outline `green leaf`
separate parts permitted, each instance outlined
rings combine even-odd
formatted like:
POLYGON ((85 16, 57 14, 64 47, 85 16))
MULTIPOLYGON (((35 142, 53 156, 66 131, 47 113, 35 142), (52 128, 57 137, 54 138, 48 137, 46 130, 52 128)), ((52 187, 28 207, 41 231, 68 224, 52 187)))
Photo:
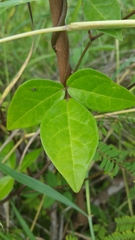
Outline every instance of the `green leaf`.
POLYGON ((37 0, 10 0, 6 1, 0 3, 0 8, 11 7, 22 4, 29 2, 35 1, 39 1, 37 0))
POLYGON ((99 167, 101 168, 99 169, 104 169, 104 168, 106 165, 108 161, 108 159, 104 157, 99 167))
POLYGON ((113 175, 113 177, 117 175, 119 171, 119 166, 116 164, 113 170, 112 177, 113 175))
POLYGON ((67 82, 68 90, 69 95, 72 97, 89 109, 96 111, 103 112, 116 111, 125 109, 131 107, 135 106, 135 96, 130 93, 127 89, 115 83, 108 77, 104 74, 97 71, 93 69, 83 69, 85 70, 80 70, 72 74, 69 78, 67 82))
POLYGON ((0 170, 4 172, 6 174, 10 176, 19 182, 27 186, 36 191, 46 195, 60 202, 65 204, 66 205, 71 207, 78 211, 84 215, 86 216, 88 215, 75 204, 72 202, 67 198, 52 188, 45 184, 33 178, 21 173, 14 170, 8 167, 0 162, 0 170))
MULTIPOLYGON (((14 143, 15 142, 11 141, 1 150, 0 151, 0 162, 4 161, 3 160, 12 149, 14 147, 14 143)), ((7 161, 6 160, 6 165, 11 166, 9 167, 14 168, 16 163, 16 155, 14 151, 9 157, 7 161)))
POLYGON ((3 8, 1 9, 0 10, 0 14, 1 14, 9 8, 3 8))
MULTIPOLYGON (((119 5, 117 0, 97 0, 84 0, 84 13, 86 17, 89 21, 93 21, 108 20, 120 20, 121 18, 121 16, 120 5, 119 5)), ((121 30, 103 30, 101 31, 111 36, 120 40, 122 40, 122 34, 121 30)))
POLYGON ((38 157, 42 151, 44 149, 40 148, 38 149, 36 149, 32 151, 25 155, 25 156, 22 163, 20 170, 22 172, 23 171, 31 165, 38 157))
POLYGON ((53 187, 57 187, 58 185, 58 180, 56 174, 52 173, 54 172, 49 171, 48 170, 47 175, 46 179, 47 177, 46 181, 49 186, 53 187))
POLYGON ((46 152, 59 172, 61 173, 73 190, 73 191, 78 192, 82 185, 87 171, 91 161, 95 153, 98 142, 98 132, 96 122, 92 114, 82 105, 73 99, 69 99, 68 101, 62 100, 54 106, 45 114, 41 124, 41 138, 43 146, 46 152))
POLYGON ((21 215, 13 203, 14 202, 11 202, 12 208, 15 214, 23 229, 26 234, 27 238, 28 236, 30 240, 36 240, 35 236, 33 234, 29 228, 27 224, 24 219, 23 219, 21 215))
POLYGON ((5 240, 10 240, 12 239, 7 237, 6 238, 5 233, 0 232, 0 236, 2 240, 4 239, 5 240))
POLYGON ((4 199, 11 191, 13 187, 14 183, 14 179, 9 176, 5 176, 1 178, 0 179, 0 200, 4 199))
POLYGON ((44 203, 43 205, 45 209, 48 208, 50 208, 55 202, 55 200, 47 196, 45 196, 44 203))
POLYGON ((109 161, 109 159, 104 169, 107 173, 109 173, 113 170, 114 164, 114 162, 113 161, 109 161))
POLYGON ((7 128, 10 129, 20 128, 24 128, 40 124, 45 112, 57 102, 61 99, 63 99, 65 94, 65 92, 63 89, 63 85, 57 82, 56 82, 49 80, 37 79, 35 80, 30 80, 21 85, 16 92, 13 98, 9 107, 7 119, 7 128))

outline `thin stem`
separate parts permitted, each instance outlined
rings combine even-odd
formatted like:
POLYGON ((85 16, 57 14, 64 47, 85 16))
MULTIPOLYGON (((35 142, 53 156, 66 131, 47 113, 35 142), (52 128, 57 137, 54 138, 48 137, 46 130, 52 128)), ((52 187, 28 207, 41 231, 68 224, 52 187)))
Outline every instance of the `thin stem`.
POLYGON ((6 45, 4 42, 3 50, 4 49, 3 53, 4 51, 4 59, 3 57, 4 61, 4 67, 6 79, 6 83, 8 87, 9 83, 9 73, 8 68, 7 57, 6 48, 7 50, 6 45))
POLYGON ((8 160, 10 155, 16 150, 19 145, 23 142, 24 138, 23 136, 14 146, 10 151, 5 157, 2 161, 3 164, 8 160))
POLYGON ((105 21, 81 22, 77 22, 62 26, 56 27, 48 28, 37 30, 27 32, 15 35, 0 39, 0 43, 1 43, 17 39, 22 38, 28 37, 41 34, 49 33, 54 32, 71 31, 78 31, 96 29, 94 30, 111 29, 122 29, 135 28, 135 21, 134 19, 132 20, 111 20, 105 21))
POLYGON ((88 49, 91 44, 91 41, 89 41, 86 46, 81 55, 80 59, 79 59, 77 64, 73 72, 77 71, 81 63, 84 56, 88 49))
MULTIPOLYGON (((7 50, 7 46, 5 42, 4 41, 3 48, 3 55, 4 65, 3 69, 5 72, 6 84, 8 87, 9 83, 9 78, 8 63, 7 50)), ((5 35, 4 26, 2 28, 2 36, 4 36, 5 35)), ((8 101, 10 101, 10 96, 8 96, 8 101)), ((5 14, 4 15, 5 17, 5 14)))
POLYGON ((135 10, 133 10, 133 11, 124 17, 123 20, 128 19, 135 14, 135 10))
MULTIPOLYGON (((133 211, 132 202, 130 198, 129 189, 128 182, 126 174, 125 169, 122 169, 122 173, 125 186, 126 193, 127 197, 127 199, 129 210, 131 216, 133 216, 133 211)), ((119 130, 119 148, 122 152, 122 139, 121 130, 119 130)))
POLYGON ((26 67, 31 57, 33 51, 34 43, 32 43, 30 50, 27 57, 26 58, 23 64, 13 79, 8 85, 6 89, 4 91, 1 97, 0 98, 0 106, 4 100, 13 87, 16 83, 26 67))
POLYGON ((10 222, 9 209, 9 202, 8 200, 5 204, 4 202, 4 208, 6 216, 6 232, 8 233, 9 232, 10 222))
MULTIPOLYGON (((120 65, 120 62, 119 59, 120 61, 119 56, 119 40, 117 39, 115 39, 116 55, 116 70, 118 70, 120 65)), ((117 74, 116 81, 118 84, 119 82, 119 74, 117 74)))
POLYGON ((93 41, 97 39, 103 35, 105 34, 103 33, 99 33, 98 35, 94 36, 92 36, 90 30, 88 32, 90 40, 89 41, 83 51, 80 58, 79 59, 77 64, 73 72, 77 71, 81 63, 83 58, 85 55, 85 54, 93 41))
MULTIPOLYGON (((85 181, 86 195, 87 210, 88 214, 88 221, 90 230, 91 238, 93 240, 95 240, 95 236, 93 226, 91 213, 90 200, 90 194, 89 185, 89 181, 85 181)), ((88 172, 86 177, 88 178, 88 172)))
MULTIPOLYGON (((69 77, 71 74, 71 69, 69 61, 69 46, 68 35, 66 31, 62 32, 56 32, 54 31, 51 39, 52 47, 54 50, 56 54, 57 58, 57 63, 59 74, 60 82, 65 86, 66 86, 66 82, 69 77)), ((50 9, 53 25, 55 27, 57 27, 65 25, 65 20, 67 12, 67 0, 49 0, 50 9)))
POLYGON ((124 114, 128 113, 135 112, 135 108, 131 109, 130 109, 119 111, 108 113, 103 114, 94 116, 96 119, 105 117, 109 117, 115 115, 124 114))
MULTIPOLYGON (((82 60, 85 55, 85 54, 87 51, 92 42, 98 38, 104 35, 104 33, 100 33, 95 36, 92 36, 91 31, 90 33, 90 29, 88 32, 89 34, 90 42, 88 42, 79 60, 74 70, 74 72, 77 71, 80 65, 82 60)), ((135 14, 135 10, 133 11, 129 14, 122 19, 124 20, 130 18, 131 16, 135 14)), ((116 41, 118 41, 117 38, 116 41)))
POLYGON ((130 214, 132 217, 134 215, 133 211, 132 202, 130 198, 129 192, 129 188, 127 178, 126 173, 124 169, 122 169, 122 172, 124 181, 125 187, 127 198, 128 205, 130 214))
MULTIPOLYGON (((30 229, 32 232, 34 228, 40 213, 43 206, 44 201, 45 197, 45 195, 43 195, 39 205, 38 208, 37 212, 34 219, 30 229)), ((28 240, 28 238, 26 239, 28 240)))

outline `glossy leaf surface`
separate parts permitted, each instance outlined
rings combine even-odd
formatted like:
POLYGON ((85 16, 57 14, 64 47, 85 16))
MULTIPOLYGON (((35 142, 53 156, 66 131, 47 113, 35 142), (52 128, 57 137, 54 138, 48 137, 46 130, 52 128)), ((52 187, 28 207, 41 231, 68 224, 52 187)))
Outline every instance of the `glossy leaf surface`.
POLYGON ((56 82, 49 80, 38 79, 36 80, 30 80, 21 85, 16 92, 13 98, 9 107, 7 121, 7 129, 24 128, 35 125, 40 124, 45 112, 55 104, 55 103, 64 98, 65 92, 63 89, 63 85, 57 82, 56 82))
POLYGON ((125 88, 119 85, 114 82, 104 74, 101 73, 93 69, 83 69, 85 70, 80 70, 76 72, 70 76, 67 82, 68 87, 68 92, 70 95, 72 97, 89 109, 96 111, 103 112, 116 111, 125 109, 131 107, 135 106, 135 96, 132 94, 125 88))
MULTIPOLYGON (((86 17, 89 21, 109 20, 120 20, 121 18, 121 14, 120 7, 117 0, 97 0, 84 0, 84 13, 86 17)), ((122 40, 122 35, 121 30, 103 30, 101 31, 120 40, 122 40)))
POLYGON ((57 169, 61 173, 73 190, 73 191, 78 192, 82 185, 87 171, 91 161, 95 153, 98 142, 98 134, 96 122, 92 114, 82 105, 73 99, 69 99, 68 101, 62 100, 50 109, 44 116, 43 120, 41 124, 41 140, 44 148, 46 152, 57 169))

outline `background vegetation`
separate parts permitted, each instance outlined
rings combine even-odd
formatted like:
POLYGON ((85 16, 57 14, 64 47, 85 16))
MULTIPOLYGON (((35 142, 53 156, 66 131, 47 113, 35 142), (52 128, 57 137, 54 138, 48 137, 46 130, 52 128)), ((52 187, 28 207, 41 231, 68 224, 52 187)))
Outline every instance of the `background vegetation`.
MULTIPOLYGON (((116 239, 116 235, 108 236, 113 233, 118 235, 118 239, 135 239, 134 229, 135 223, 134 215, 135 199, 134 177, 135 175, 135 152, 134 148, 135 144, 135 113, 131 113, 97 119, 99 128, 100 142, 94 162, 89 172, 88 181, 85 181, 84 185, 79 194, 74 194, 65 181, 52 165, 42 148, 39 136, 38 127, 33 127, 22 130, 16 130, 12 132, 6 130, 6 119, 8 106, 18 86, 29 79, 35 78, 58 79, 58 74, 56 58, 50 42, 51 34, 45 34, 34 37, 35 43, 33 53, 28 64, 18 80, 9 93, 0 107, 0 161, 7 160, 17 169, 21 166, 20 161, 24 160, 23 172, 31 177, 36 178, 42 182, 47 184, 75 203, 86 212, 86 205, 85 184, 89 183, 91 198, 91 212, 93 216, 93 228, 95 233, 96 239, 116 239), (123 232, 128 235, 124 238, 123 232), (113 179, 112 175, 116 175, 113 179), (106 167, 108 161, 109 165, 106 167)), ((16 181, 13 188, 13 182, 7 179, 0 183, 0 220, 1 226, 0 239, 26 239, 26 236, 33 240, 35 235, 39 239, 91 239, 90 236, 87 218, 70 206, 66 207, 61 203, 48 196, 44 195, 25 186, 16 181), (29 234, 33 232, 33 237, 29 234)), ((134 56, 135 52, 134 29, 127 29, 123 31, 123 41, 121 42, 111 37, 104 35, 92 43, 83 60, 80 67, 91 67, 113 77, 117 70, 122 65, 120 73, 116 75, 116 81, 122 85, 127 87, 135 82, 135 60, 134 56)), ((27 38, 0 44, 0 92, 1 96, 4 91, 9 85, 25 61, 31 48, 32 38, 27 38)), ((18 6, 11 7, 2 12, 3 8, 0 8, 0 38, 11 35, 32 30, 31 20, 27 4, 18 4, 18 6)), ((34 29, 46 28, 52 26, 48 1, 32 1, 31 6, 34 22, 34 29)), ((73 68, 75 67, 81 54, 89 39, 87 31, 78 32, 68 32, 70 47, 70 61, 73 68)), ((67 23, 86 20, 82 10, 82 1, 74 1, 68 0, 68 6, 67 23)), ((120 2, 123 17, 127 15, 134 10, 135 1, 124 0, 120 2)), ((4 174, 1 173, 1 180, 4 174)), ((134 15, 130 18, 135 19, 134 15)))

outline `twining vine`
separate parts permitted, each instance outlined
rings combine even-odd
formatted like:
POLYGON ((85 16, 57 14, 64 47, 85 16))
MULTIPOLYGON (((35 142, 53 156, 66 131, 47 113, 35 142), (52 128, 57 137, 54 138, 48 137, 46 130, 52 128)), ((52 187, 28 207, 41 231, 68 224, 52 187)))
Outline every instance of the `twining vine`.
MULTIPOLYGON (((58 67, 59 72, 60 82, 65 86, 67 80, 71 73, 71 69, 69 61, 69 45, 68 36, 66 31, 62 32, 56 32, 52 34, 51 42, 52 46, 52 47, 56 53, 57 57, 58 67)), ((50 8, 50 10, 52 18, 53 25, 54 27, 59 26, 65 25, 65 21, 67 10, 67 0, 49 0, 50 8)))

